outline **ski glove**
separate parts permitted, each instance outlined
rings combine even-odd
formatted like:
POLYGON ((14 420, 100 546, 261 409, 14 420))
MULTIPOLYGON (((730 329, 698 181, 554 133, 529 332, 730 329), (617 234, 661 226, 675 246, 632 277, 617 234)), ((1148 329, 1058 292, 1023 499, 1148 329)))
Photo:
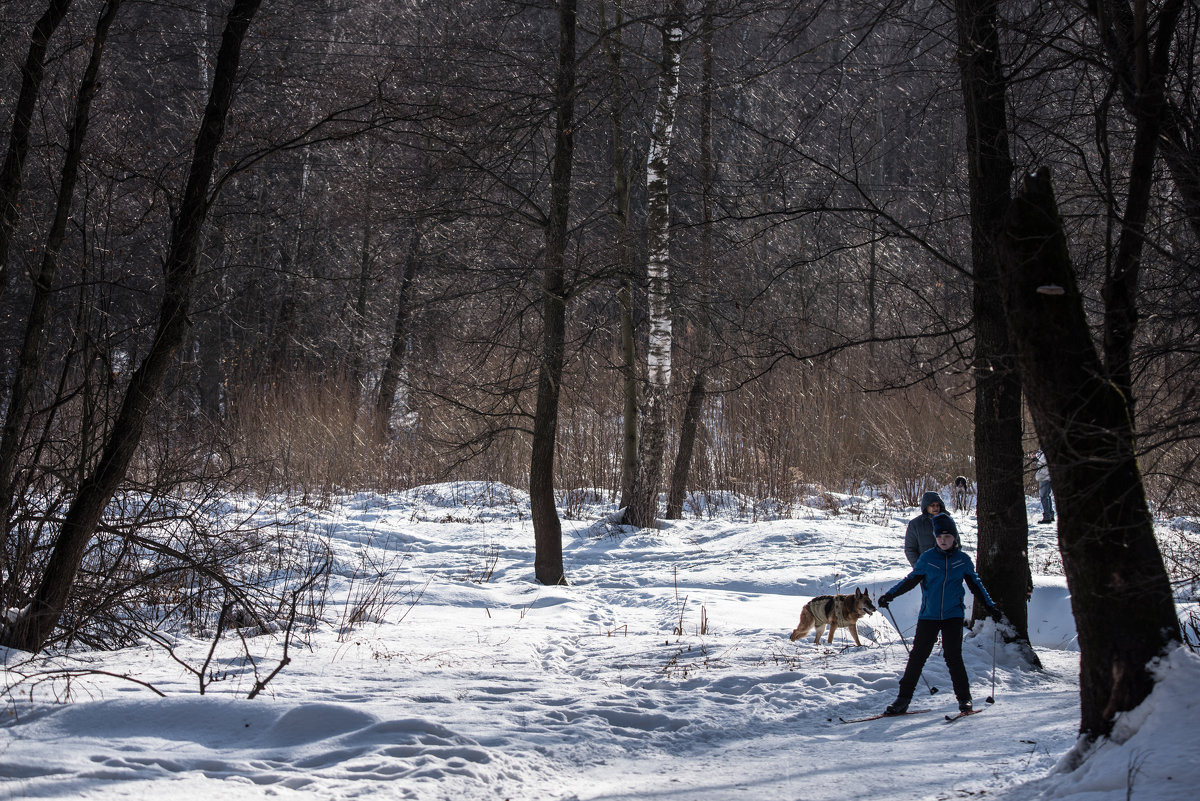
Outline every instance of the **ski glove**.
POLYGON ((989 605, 986 609, 987 615, 995 621, 1000 622, 1002 615, 1002 611, 998 605, 989 605))
POLYGON ((886 593, 878 598, 878 607, 883 609, 887 609, 893 598, 890 594, 886 593))

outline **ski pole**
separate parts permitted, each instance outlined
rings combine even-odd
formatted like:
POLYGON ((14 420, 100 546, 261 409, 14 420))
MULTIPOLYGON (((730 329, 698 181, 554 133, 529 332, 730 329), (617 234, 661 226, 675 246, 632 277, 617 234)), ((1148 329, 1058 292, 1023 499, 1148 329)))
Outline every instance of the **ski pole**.
POLYGON ((996 649, 998 634, 998 628, 999 622, 994 620, 993 632, 994 634, 993 638, 992 685, 992 694, 985 699, 986 704, 994 704, 996 663, 996 649))
MULTIPOLYGON (((889 608, 885 607, 889 617, 891 618, 894 626, 907 652, 911 657, 911 650, 907 644, 906 640, 894 616, 889 608)), ((922 671, 921 676, 922 680, 929 689, 930 694, 933 695, 938 692, 938 688, 932 686, 924 676, 922 671)))

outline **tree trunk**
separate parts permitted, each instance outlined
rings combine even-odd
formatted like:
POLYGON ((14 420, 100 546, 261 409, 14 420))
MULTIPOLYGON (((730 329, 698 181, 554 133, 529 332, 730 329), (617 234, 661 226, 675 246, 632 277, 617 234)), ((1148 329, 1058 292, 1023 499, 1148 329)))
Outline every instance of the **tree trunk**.
POLYGON ((0 171, 0 299, 4 296, 8 282, 9 255, 17 213, 17 205, 23 184, 23 169, 29 146, 29 138, 35 108, 45 73, 44 61, 50 38, 64 18, 71 4, 71 0, 52 0, 34 27, 26 59, 21 71, 22 82, 13 116, 9 142, 4 163, 0 171))
POLYGON ((21 444, 21 429, 41 358, 41 343, 62 245, 65 239, 89 120, 91 103, 98 88, 97 78, 108 31, 121 5, 121 0, 109 0, 103 8, 95 29, 91 53, 77 92, 72 124, 63 163, 54 217, 47 235, 41 265, 35 280, 22 348, 18 356, 0 440, 0 533, 7 538, 14 502, 14 481, 21 444))
MULTIPOLYGON (((695 369, 680 427, 679 443, 668 492, 666 518, 673 520, 681 519, 695 447, 696 438, 707 393, 707 373, 711 356, 708 308, 708 299, 706 295, 700 299, 697 327, 695 369)), ((702 225, 700 231, 700 266, 699 283, 702 293, 706 293, 711 280, 713 261, 714 185, 714 162, 712 138, 712 105, 714 92, 713 71, 713 2, 707 0, 701 22, 702 63, 700 153, 702 210, 702 225)))
POLYGON ((677 520, 682 518, 684 504, 699 425, 707 393, 707 378, 705 366, 701 365, 694 374, 680 426, 679 444, 668 493, 666 519, 677 520))
POLYGON ((420 263, 421 224, 415 218, 407 250, 394 323, 391 347, 381 376, 375 411, 375 419, 377 436, 381 441, 388 433, 408 344, 413 289, 420 263))
MULTIPOLYGON (((999 265, 994 246, 1009 202, 1009 186, 1013 170, 1008 143, 1005 104, 1006 84, 999 46, 996 0, 956 0, 960 71, 966 118, 972 242, 975 401, 974 439, 978 493, 978 567, 981 576, 1015 628, 1017 640, 1028 643, 1027 598, 1032 585, 1028 557, 1028 530, 1023 487, 1023 469, 1021 383, 1012 354, 1010 339, 999 296, 999 265)), ((1027 657, 1037 662, 1031 648, 1027 657)))
MULTIPOLYGON (((363 190, 365 195, 365 209, 363 213, 359 260, 359 274, 351 328, 352 334, 351 374, 349 383, 355 415, 364 398, 364 385, 366 370, 366 321, 371 282, 373 215, 372 191, 367 185, 363 190)), ((367 161, 368 175, 373 174, 375 150, 373 141, 367 144, 367 161)))
MULTIPOLYGON (((613 90, 609 115, 611 124, 615 215, 617 228, 616 270, 621 279, 619 288, 622 396, 622 449, 619 505, 626 508, 631 500, 637 468, 638 393, 633 298, 633 273, 630 237, 630 193, 631 179, 623 112, 624 96, 620 91, 613 90)), ((622 64, 623 48, 621 34, 624 26, 623 1, 615 1, 614 22, 611 27, 607 25, 605 5, 601 0, 599 7, 603 30, 601 43, 616 82, 623 80, 622 64)))
POLYGON ((671 364, 672 322, 669 292, 670 234, 670 214, 668 180, 669 159, 678 102, 684 3, 680 0, 671 0, 662 35, 662 56, 659 91, 647 160, 647 220, 648 290, 650 332, 647 356, 648 380, 638 445, 638 468, 626 515, 629 524, 644 528, 653 527, 657 516, 657 501, 662 478, 671 364))
POLYGON ((236 0, 229 13, 215 69, 213 84, 196 142, 190 172, 172 229, 170 245, 164 266, 165 285, 155 337, 146 358, 132 376, 115 423, 97 465, 82 482, 66 513, 40 586, 32 602, 0 637, 0 644, 34 653, 44 646, 60 618, 85 551, 107 506, 123 479, 139 443, 145 422, 188 327, 189 293, 195 277, 201 233, 209 205, 208 192, 217 151, 223 137, 228 110, 231 105, 243 38, 262 0, 236 0))
POLYGON ((1151 192, 1154 181, 1153 170, 1157 155, 1163 120, 1164 90, 1175 26, 1182 8, 1182 0, 1169 0, 1160 12, 1156 48, 1151 52, 1144 2, 1136 4, 1132 21, 1132 30, 1124 32, 1134 65, 1132 79, 1135 84, 1129 104, 1135 125, 1135 138, 1129 172, 1129 184, 1115 261, 1106 279, 1103 291, 1105 306, 1104 347, 1105 362, 1110 376, 1125 396, 1132 419, 1136 419, 1133 389, 1132 369, 1134 342, 1138 326, 1137 294, 1146 223, 1149 213, 1151 192))
POLYGON ((544 300, 543 345, 538 375, 537 402, 534 420, 530 473, 530 499, 535 541, 535 578, 548 585, 566 584, 562 555, 561 526, 554 498, 554 457, 559 400, 565 352, 565 252, 567 240, 571 176, 573 156, 574 98, 575 89, 576 0, 563 0, 559 5, 560 38, 555 100, 557 111, 554 152, 551 168, 551 199, 547 224, 543 295, 544 300))
MULTIPOLYGON (((636 358, 636 343, 633 302, 633 285, 632 264, 626 263, 621 279, 621 287, 618 294, 621 309, 620 316, 622 399, 622 438, 620 507, 627 507, 631 501, 636 477, 637 465, 639 410, 639 399, 636 358)), ((626 197, 626 212, 628 212, 628 197, 626 197)))
POLYGON ((1048 169, 1027 177, 1008 214, 1003 241, 1003 306, 1010 325, 1035 427, 1048 460, 1058 511, 1059 541, 1076 624, 1080 649, 1081 732, 1086 742, 1111 733, 1116 714, 1133 709, 1151 693, 1154 682, 1149 663, 1182 639, 1170 585, 1156 541, 1133 444, 1133 428, 1123 393, 1110 381, 1096 353, 1055 202, 1048 169))

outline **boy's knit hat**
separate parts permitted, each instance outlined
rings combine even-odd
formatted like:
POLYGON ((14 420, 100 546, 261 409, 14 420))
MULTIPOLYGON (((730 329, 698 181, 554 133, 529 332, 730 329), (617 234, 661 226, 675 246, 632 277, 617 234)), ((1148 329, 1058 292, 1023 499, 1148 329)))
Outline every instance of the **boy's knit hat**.
POLYGON ((952 533, 958 540, 958 531, 953 518, 947 513, 943 512, 933 517, 932 522, 933 533, 935 537, 943 533, 952 533))

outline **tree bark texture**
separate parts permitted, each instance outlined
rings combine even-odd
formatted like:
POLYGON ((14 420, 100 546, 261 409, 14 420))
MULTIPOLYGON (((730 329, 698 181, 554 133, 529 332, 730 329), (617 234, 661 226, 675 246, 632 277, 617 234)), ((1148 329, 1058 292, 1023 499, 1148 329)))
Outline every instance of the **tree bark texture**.
POLYGON ((678 103, 680 62, 682 46, 683 4, 681 0, 672 0, 662 35, 662 55, 658 95, 647 158, 647 231, 649 332, 647 386, 638 445, 638 468, 625 522, 643 528, 654 527, 657 514, 657 502, 662 480, 666 434, 668 395, 671 374, 672 314, 669 289, 670 239, 670 212, 668 178, 671 146, 678 103))
POLYGON ((1010 156, 1005 102, 1006 84, 999 46, 996 0, 956 0, 960 72, 966 119, 972 245, 975 402, 974 439, 978 493, 978 572, 1014 627, 1017 640, 1028 642, 1027 599, 1032 584, 1028 558, 1028 531, 1023 484, 1023 468, 1021 382, 1013 359, 1009 333, 1000 301, 999 266, 995 245, 1008 204, 1013 167, 1010 156))
POLYGON ((555 445, 565 348, 565 261, 573 152, 576 27, 576 5, 574 0, 563 0, 559 6, 560 37, 555 99, 557 109, 554 150, 551 167, 551 198, 546 230, 546 243, 543 288, 543 343, 538 375, 536 410, 534 418, 530 475, 531 514, 535 540, 535 577, 542 585, 566 584, 562 555, 561 522, 557 514, 554 492, 554 467, 555 445))
POLYGON ((3 166, 0 170, 0 299, 4 296, 8 282, 8 269, 12 235, 18 212, 17 204, 23 185, 24 163, 28 153, 30 133, 35 109, 45 74, 45 58, 49 41, 69 10, 72 0, 52 0, 32 31, 29 48, 21 73, 21 85, 16 105, 13 109, 13 117, 8 146, 3 166))
POLYGON ((52 633, 65 607, 87 545, 124 476, 140 442, 146 419, 188 329, 189 294, 195 277, 201 234, 209 206, 208 192, 217 153, 224 134, 227 115, 232 102, 242 42, 261 0, 235 0, 229 13, 217 59, 211 92, 196 140, 190 171, 173 225, 164 270, 164 288, 155 335, 145 359, 132 376, 110 434, 96 467, 84 478, 60 525, 59 535, 49 559, 40 586, 31 603, 0 639, 8 647, 34 652, 41 649, 52 633))
POLYGON ((1071 596, 1080 649, 1081 732, 1087 740, 1110 734, 1116 714, 1135 708, 1153 689, 1149 663, 1181 639, 1171 588, 1157 544, 1134 450, 1132 425, 1124 395, 1108 378, 1093 343, 1052 190, 1048 168, 1027 177, 1007 216, 1004 240, 1003 304, 1013 337, 1035 427, 1047 456, 1057 505, 1060 550, 1071 596))

